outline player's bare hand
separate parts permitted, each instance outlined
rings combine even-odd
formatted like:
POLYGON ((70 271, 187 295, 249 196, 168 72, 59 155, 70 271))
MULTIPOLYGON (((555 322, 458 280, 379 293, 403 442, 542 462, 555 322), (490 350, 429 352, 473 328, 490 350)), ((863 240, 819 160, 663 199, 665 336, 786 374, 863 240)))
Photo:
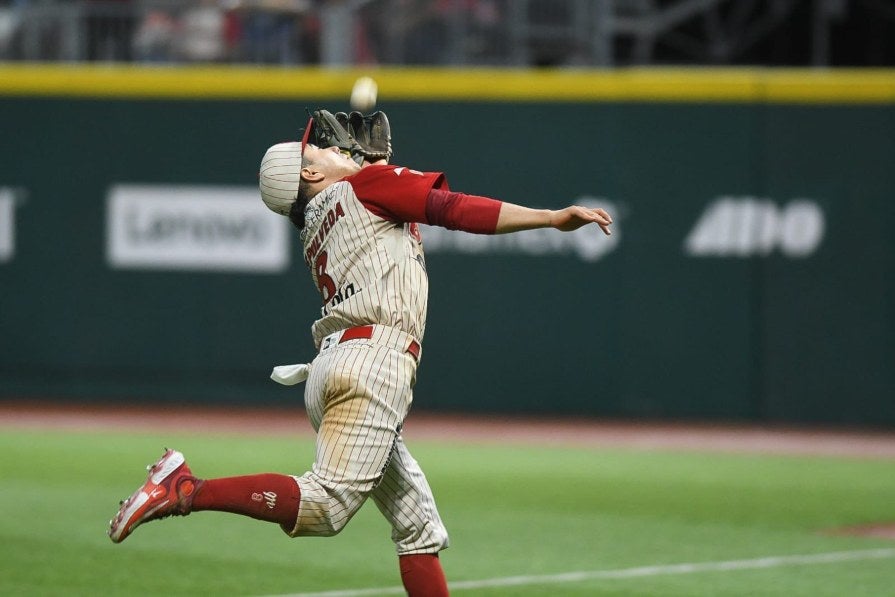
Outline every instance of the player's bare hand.
POLYGON ((612 223, 612 218, 603 208, 589 208, 578 206, 571 206, 564 209, 551 212, 551 227, 555 228, 561 231, 573 231, 588 224, 594 223, 598 225, 606 235, 611 235, 611 231, 609 227, 612 223))

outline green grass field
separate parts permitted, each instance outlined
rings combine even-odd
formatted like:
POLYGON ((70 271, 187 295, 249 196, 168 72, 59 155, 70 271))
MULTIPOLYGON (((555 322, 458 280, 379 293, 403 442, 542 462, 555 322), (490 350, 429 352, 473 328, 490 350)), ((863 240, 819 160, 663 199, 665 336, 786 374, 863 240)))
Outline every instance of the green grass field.
MULTIPOLYGON (((895 595, 895 541, 826 535, 823 528, 895 520, 895 461, 523 446, 463 445, 418 441, 409 444, 430 478, 453 543, 441 558, 455 595, 571 596, 618 595, 687 596, 691 595, 868 596, 895 595), (793 561, 755 559, 846 552, 856 553, 793 561), (672 568, 668 565, 702 563, 704 567, 672 568), (624 571, 576 576, 563 574, 624 571), (508 577, 522 577, 512 586, 508 577)), ((289 539, 274 525, 231 515, 205 512, 146 524, 121 545, 113 545, 104 533, 118 503, 145 479, 143 466, 157 459, 165 445, 185 452, 195 473, 206 477, 265 472, 302 473, 312 460, 313 444, 309 439, 216 434, 93 433, 56 431, 16 431, 5 428, 0 439, 2 466, 0 533, 0 595, 294 595, 318 592, 346 596, 402 594, 389 529, 372 504, 367 504, 339 537, 324 539, 289 539)))

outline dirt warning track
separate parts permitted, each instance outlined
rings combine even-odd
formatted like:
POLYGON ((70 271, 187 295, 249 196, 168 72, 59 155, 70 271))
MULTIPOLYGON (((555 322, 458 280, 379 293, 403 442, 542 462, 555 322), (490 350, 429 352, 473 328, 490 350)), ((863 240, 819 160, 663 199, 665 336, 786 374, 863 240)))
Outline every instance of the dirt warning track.
MULTIPOLYGON (((647 450, 670 450, 832 456, 895 459, 895 431, 789 427, 703 423, 674 423, 496 416, 457 415, 412 412, 406 423, 404 433, 407 438, 480 443, 505 443, 585 447, 624 447, 647 450)), ((11 428, 90 430, 151 431, 162 429, 216 433, 313 435, 303 409, 192 407, 166 405, 162 407, 68 404, 7 401, 0 403, 0 427, 11 428)))

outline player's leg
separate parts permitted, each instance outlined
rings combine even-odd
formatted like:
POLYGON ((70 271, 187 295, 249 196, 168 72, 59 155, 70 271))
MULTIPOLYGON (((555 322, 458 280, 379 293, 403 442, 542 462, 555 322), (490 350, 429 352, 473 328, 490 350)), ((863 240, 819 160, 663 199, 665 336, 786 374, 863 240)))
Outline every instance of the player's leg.
POLYGON ((110 523, 109 536, 115 542, 123 541, 139 524, 173 515, 187 515, 194 511, 207 510, 230 512, 278 523, 291 536, 325 536, 337 534, 360 507, 383 474, 408 406, 416 362, 408 356, 388 347, 362 344, 342 347, 322 354, 315 360, 306 390, 306 403, 312 423, 318 431, 317 457, 312 471, 299 478, 286 475, 268 474, 201 480, 193 475, 180 452, 169 451, 151 468, 148 480, 126 500, 110 523))
POLYGON ((404 586, 410 596, 440 597, 448 595, 447 583, 437 554, 449 544, 447 532, 437 510, 431 489, 421 468, 399 437, 391 460, 381 483, 373 490, 371 497, 392 527, 392 538, 397 548, 401 575, 404 586))
POLYGON ((204 480, 193 498, 191 511, 212 511, 227 512, 251 517, 260 520, 276 523, 287 529, 291 529, 297 516, 301 496, 296 477, 273 473, 257 474, 204 480))
POLYGON ((302 498, 295 528, 288 533, 292 536, 330 536, 338 533, 358 510, 382 477, 387 466, 409 405, 411 387, 416 365, 412 358, 390 347, 355 341, 321 353, 313 363, 306 389, 306 404, 310 420, 317 431, 317 447, 315 461, 311 470, 298 478, 302 498))
MULTIPOLYGON (((216 510, 241 514, 279 523, 287 533, 292 533, 298 517, 301 490, 296 478, 285 475, 258 475, 208 480, 198 479, 192 472, 180 452, 168 450, 158 462, 150 466, 148 480, 128 498, 122 501, 118 513, 110 522, 109 537, 116 543, 123 541, 141 524, 174 515, 184 516, 199 510, 216 510), (273 500, 265 500, 265 494, 276 494, 273 500), (274 508, 267 508, 268 501, 274 504, 274 508)), ((322 360, 315 380, 317 387, 312 387, 310 379, 306 390, 306 401, 311 393, 323 394, 327 359, 322 360)), ((316 427, 320 424, 312 419, 316 427)))

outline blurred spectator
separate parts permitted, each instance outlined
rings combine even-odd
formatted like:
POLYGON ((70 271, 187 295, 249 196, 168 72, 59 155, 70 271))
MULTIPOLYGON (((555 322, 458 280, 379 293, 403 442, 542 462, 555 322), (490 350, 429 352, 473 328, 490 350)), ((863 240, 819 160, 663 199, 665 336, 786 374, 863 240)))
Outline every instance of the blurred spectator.
POLYGON ((163 10, 150 10, 145 14, 136 31, 133 43, 134 54, 137 60, 145 62, 166 62, 174 59, 174 42, 177 31, 177 22, 169 13, 163 10))
POLYGON ((488 64, 501 61, 498 57, 505 51, 506 37, 502 27, 502 6, 495 0, 437 0, 442 6, 441 11, 448 19, 455 21, 461 18, 464 22, 464 34, 461 39, 460 47, 455 48, 455 56, 462 62, 474 62, 480 64, 488 64))
POLYGON ((417 64, 438 64, 446 62, 448 53, 447 45, 447 24, 443 14, 444 6, 439 2, 431 0, 397 0, 395 13, 386 18, 390 21, 383 24, 391 34, 398 34, 401 44, 400 54, 406 57, 408 63, 417 64))
POLYGON ((238 20, 238 29, 241 33, 239 60, 256 63, 301 63, 309 61, 304 53, 305 47, 302 37, 306 29, 307 18, 313 6, 309 0, 229 0, 227 7, 238 20))
POLYGON ((91 61, 129 61, 133 58, 132 47, 132 42, 135 26, 135 15, 132 0, 86 0, 86 7, 88 12, 86 20, 87 36, 87 59, 91 61))
POLYGON ((565 35, 559 35, 548 33, 544 35, 531 35, 527 40, 529 46, 531 66, 542 67, 560 66, 579 63, 581 50, 579 42, 574 36, 575 28, 575 16, 573 8, 570 2, 557 2, 553 0, 532 0, 528 6, 528 21, 535 26, 545 26, 557 31, 565 31, 565 35))
POLYGON ((179 56, 188 62, 215 62, 222 61, 226 56, 226 41, 225 37, 226 23, 225 15, 217 0, 201 0, 198 4, 185 10, 181 16, 179 33, 177 37, 178 43, 179 56))
POLYGON ((596 65, 677 64, 895 66, 895 0, 742 2, 751 7, 731 12, 691 0, 473 0, 177 0, 0 0, 0 60, 217 61, 293 64, 326 63, 330 65, 363 64, 498 65, 562 67, 596 65), (700 3, 686 19, 667 19, 662 16, 674 7, 700 3), (612 30, 616 22, 628 22, 624 29, 612 30))
POLYGON ((11 58, 33 60, 56 60, 62 46, 62 24, 58 16, 58 0, 14 0, 3 3, 7 8, 7 37, 5 43, 5 50, 11 58))
MULTIPOLYGON (((500 3, 496 0, 394 0, 394 9, 386 14, 382 13, 381 9, 371 5, 366 7, 363 21, 368 24, 369 45, 373 54, 384 60, 400 60, 416 64, 438 64, 461 63, 472 60, 478 63, 497 62, 505 39, 500 3)), ((361 52, 358 57, 361 61, 365 57, 361 52)))
POLYGON ((0 2, 0 58, 10 58, 12 54, 12 49, 15 37, 18 31, 20 21, 19 6, 25 4, 26 0, 7 1, 0 2))

